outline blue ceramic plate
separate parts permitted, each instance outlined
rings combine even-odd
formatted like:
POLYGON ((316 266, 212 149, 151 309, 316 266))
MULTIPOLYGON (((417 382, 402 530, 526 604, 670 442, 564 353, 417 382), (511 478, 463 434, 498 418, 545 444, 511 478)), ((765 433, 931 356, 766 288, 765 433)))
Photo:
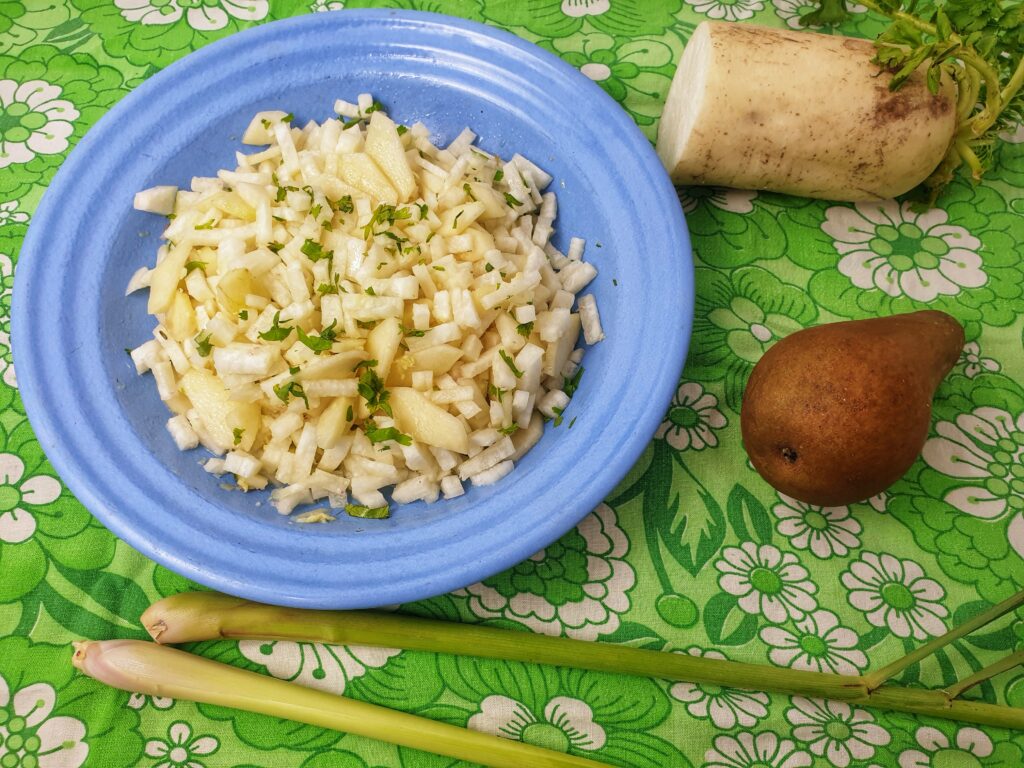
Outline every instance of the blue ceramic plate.
POLYGON ((320 608, 352 608, 412 601, 463 586, 511 566, 556 540, 598 504, 638 459, 667 408, 685 357, 692 315, 693 275, 687 231, 672 185, 648 142, 624 111, 596 85, 562 61, 515 36, 470 22, 419 12, 345 11, 285 20, 245 31, 197 51, 146 81, 99 121, 60 169, 34 217, 19 260, 14 301, 14 352, 22 396, 39 441, 71 491, 112 531, 138 550, 174 571, 218 590, 269 603, 320 608), (139 266, 152 264, 165 219, 132 210, 133 193, 159 183, 187 188, 191 177, 233 165, 240 134, 255 111, 278 108, 295 113, 297 124, 332 116, 333 101, 370 91, 402 122, 424 121, 437 139, 448 143, 467 124, 482 137, 481 147, 507 157, 519 151, 552 173, 559 200, 556 243, 564 249, 571 234, 588 239, 587 257, 601 270, 591 289, 597 297, 608 339, 585 352, 586 373, 561 426, 548 432, 507 478, 451 501, 400 506, 386 522, 341 517, 330 525, 299 525, 277 514, 262 494, 227 491, 200 467, 204 451, 178 452, 164 426, 168 415, 149 376, 137 377, 125 350, 151 337, 144 292, 125 298, 126 281, 139 266))

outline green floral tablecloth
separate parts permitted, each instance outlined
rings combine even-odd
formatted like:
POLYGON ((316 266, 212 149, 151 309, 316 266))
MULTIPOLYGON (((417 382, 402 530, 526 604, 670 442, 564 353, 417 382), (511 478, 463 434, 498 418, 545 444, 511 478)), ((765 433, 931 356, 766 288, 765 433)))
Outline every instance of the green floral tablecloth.
MULTIPOLYGON (((680 194, 696 247, 698 299, 690 360, 666 418, 639 464, 611 497, 562 540, 511 570, 456 593, 402 607, 409 612, 611 643, 799 668, 854 673, 887 661, 1024 586, 1024 323, 1024 132, 1023 128, 1006 137, 988 181, 979 188, 957 181, 934 210, 921 214, 894 203, 849 206, 722 189, 691 189, 680 194), (944 309, 964 321, 968 340, 959 363, 937 394, 934 424, 922 457, 899 484, 865 504, 821 509, 778 496, 750 469, 741 446, 738 411, 746 375, 774 339, 811 324, 926 308, 944 309)), ((75 501, 47 462, 25 418, 9 348, 9 307, 19 247, 42 192, 71 147, 105 111, 134 86, 191 50, 248 26, 287 16, 375 4, 440 11, 507 28, 559 55, 605 88, 652 138, 675 64, 692 29, 704 18, 796 27, 810 0, 408 0, 389 3, 256 0, 0 0, 0 659, 0 768, 65 766, 447 768, 455 762, 332 732, 226 709, 110 691, 72 672, 68 642, 76 638, 143 637, 136 619, 149 601, 191 586, 115 539, 75 501)), ((960 768, 1024 765, 1024 735, 798 698, 418 653, 279 642, 215 642, 194 650, 240 666, 449 722, 630 767, 789 768, 836 765, 960 768)), ((1024 643, 1021 612, 905 671, 902 682, 938 686, 978 669, 1024 643)), ((1024 706, 1024 673, 1018 668, 984 683, 973 695, 1024 706)), ((860 12, 845 32, 873 36, 881 23, 860 12)))

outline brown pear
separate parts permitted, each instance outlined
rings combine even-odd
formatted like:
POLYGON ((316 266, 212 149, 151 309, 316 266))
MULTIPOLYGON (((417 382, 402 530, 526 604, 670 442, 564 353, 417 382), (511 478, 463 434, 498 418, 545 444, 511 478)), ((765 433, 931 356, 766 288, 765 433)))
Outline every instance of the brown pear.
POLYGON ((920 454, 929 430, 932 398, 940 382, 957 361, 964 343, 964 331, 955 319, 940 311, 923 311, 882 318, 834 323, 801 330, 779 341, 765 353, 750 375, 742 401, 741 424, 744 446, 757 472, 778 491, 807 503, 824 506, 844 505, 870 498, 888 487, 903 475, 920 454))

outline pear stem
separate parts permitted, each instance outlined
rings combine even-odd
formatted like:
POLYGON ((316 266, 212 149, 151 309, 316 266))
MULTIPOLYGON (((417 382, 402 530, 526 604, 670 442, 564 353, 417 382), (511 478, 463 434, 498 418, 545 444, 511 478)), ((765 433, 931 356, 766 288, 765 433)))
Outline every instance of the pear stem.
POLYGON ((931 655, 936 651, 986 625, 1024 604, 1024 591, 1021 591, 975 616, 945 633, 876 671, 862 676, 869 690, 874 690, 910 666, 919 662, 931 655))

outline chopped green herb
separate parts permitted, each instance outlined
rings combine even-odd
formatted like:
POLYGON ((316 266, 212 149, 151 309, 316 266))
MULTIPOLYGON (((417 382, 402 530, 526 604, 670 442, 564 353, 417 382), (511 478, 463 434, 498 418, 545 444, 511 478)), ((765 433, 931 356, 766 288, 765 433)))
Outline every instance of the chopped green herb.
POLYGON ((330 220, 324 220, 321 224, 322 228, 327 231, 333 231, 333 225, 330 220))
POLYGON ((486 263, 484 268, 486 273, 488 273, 494 270, 494 266, 490 263, 486 263))
POLYGON ((132 353, 132 351, 131 349, 126 347, 127 348, 123 348, 126 354, 130 357, 132 353))
POLYGON ((197 353, 202 357, 208 357, 212 349, 212 344, 210 340, 212 333, 208 333, 204 336, 200 335, 195 336, 195 341, 197 353))
POLYGON ((166 218, 170 221, 172 221, 177 218, 175 213, 171 213, 166 216, 166 218))
POLYGON ((534 326, 534 321, 518 324, 516 329, 518 334, 528 339, 532 333, 534 326))
POLYGON ((400 325, 400 330, 404 336, 419 337, 423 337, 427 331, 413 328, 408 328, 401 324, 400 325))
POLYGON ((347 130, 356 125, 361 121, 362 117, 356 117, 346 121, 342 125, 342 130, 347 130))
POLYGON ((433 268, 432 269, 443 272, 446 270, 443 266, 435 265, 431 267, 433 268))
POLYGON ((495 183, 499 182, 503 179, 504 175, 504 171, 500 168, 495 171, 493 179, 495 183))
POLYGON ((519 425, 517 423, 513 423, 508 426, 497 429, 499 433, 508 436, 514 434, 519 429, 519 425))
POLYGON ((309 214, 315 218, 318 218, 321 212, 322 208, 321 204, 318 203, 314 205, 309 209, 309 214))
POLYGON ((419 212, 419 220, 424 220, 427 216, 429 211, 428 207, 425 203, 423 204, 417 204, 419 212))
POLYGON ((559 407, 555 407, 551 410, 557 415, 553 422, 553 426, 556 427, 560 426, 563 420, 562 414, 564 409, 559 407))
POLYGON ((320 243, 310 239, 306 239, 300 249, 302 253, 308 257, 311 261, 316 262, 325 258, 333 258, 333 251, 325 251, 320 243))
POLYGON ((400 245, 408 242, 408 238, 402 238, 390 231, 385 231, 375 234, 382 235, 392 240, 400 245))
POLYGON ((465 212, 464 210, 457 213, 451 225, 452 230, 457 229, 458 221, 461 216, 465 212))
POLYGON ((568 425, 568 429, 571 429, 575 423, 578 417, 573 417, 570 421, 568 425))
POLYGON ((380 322, 377 320, 371 320, 367 321, 361 320, 356 320, 356 324, 359 328, 368 330, 374 328, 380 322))
POLYGON ((290 366, 289 369, 289 374, 293 376, 299 373, 301 367, 297 366, 290 366))
POLYGON ((376 296, 376 292, 372 286, 370 286, 365 289, 365 293, 368 295, 372 296, 376 296))
POLYGON ((346 422, 353 422, 354 416, 353 405, 348 405, 346 412, 346 422))
POLYGON ((280 318, 280 311, 277 311, 274 316, 272 326, 265 332, 259 333, 259 337, 265 340, 272 341, 281 341, 288 337, 292 330, 291 326, 281 326, 279 322, 280 318))
POLYGON ((615 280, 614 277, 612 281, 614 286, 618 286, 618 282, 616 278, 615 280))
POLYGON ((571 398, 575 393, 578 388, 581 378, 584 372, 584 367, 580 366, 573 375, 572 377, 564 377, 563 390, 567 396, 571 398))
POLYGON ((274 394, 283 402, 287 404, 290 396, 298 397, 303 400, 307 409, 309 408, 309 402, 302 385, 297 382, 293 381, 273 386, 274 394))
POLYGON ((396 428, 392 427, 386 428, 379 428, 368 430, 365 433, 370 442, 375 444, 392 440, 402 445, 406 446, 411 445, 412 441, 411 437, 402 433, 396 428))
POLYGON ((377 111, 384 111, 383 105, 378 101, 374 101, 370 107, 365 110, 364 115, 367 116, 377 111))
POLYGON ((353 372, 358 372, 359 369, 364 367, 369 368, 375 367, 379 362, 375 359, 369 359, 358 362, 353 368, 353 372))
POLYGON ((317 289, 318 294, 323 295, 331 294, 335 294, 339 293, 339 287, 336 285, 325 283, 321 283, 317 289))
POLYGON ((243 309, 238 312, 238 317, 242 320, 247 320, 249 316, 248 310, 247 309, 243 309))
POLYGON ((360 375, 357 386, 359 394, 365 399, 371 415, 380 411, 391 417, 392 413, 391 407, 388 401, 390 393, 384 386, 383 380, 371 366, 360 375))
POLYGON ((397 209, 393 206, 388 204, 382 203, 374 211, 369 221, 364 227, 364 238, 369 239, 374 233, 374 227, 379 224, 393 225, 398 220, 410 219, 411 215, 409 208, 403 208, 397 209))
POLYGON ((236 427, 232 429, 233 433, 233 444, 237 446, 241 443, 245 430, 242 428, 236 427))
POLYGON ((330 202, 331 207, 338 212, 347 213, 353 212, 354 206, 351 195, 346 195, 331 203, 330 202))
POLYGON ((427 237, 425 241, 427 243, 428 243, 432 240, 436 233, 434 232, 430 232, 427 237))
POLYGON ((511 356, 503 349, 499 348, 498 352, 502 359, 514 374, 516 378, 521 378, 524 372, 517 368, 511 356))
POLYGON ((289 123, 294 119, 294 117, 293 113, 287 113, 283 118, 281 118, 282 122, 289 123))
POLYGON ((194 227, 195 230, 212 230, 215 225, 215 220, 211 219, 207 221, 194 227))
POLYGON ((389 507, 386 505, 382 507, 370 508, 362 505, 350 504, 346 504, 345 507, 346 512, 349 516, 367 519, 387 519, 390 515, 389 507))
POLYGON ((477 201, 477 199, 474 195, 471 187, 468 182, 463 184, 463 189, 464 191, 471 201, 477 201))
POLYGON ((198 269, 205 272, 207 266, 207 262, 192 260, 185 263, 186 274, 190 273, 193 270, 198 269))
POLYGON ((507 390, 499 388, 492 384, 488 386, 488 394, 492 399, 496 399, 500 401, 503 397, 506 394, 507 390))
POLYGON ((317 354, 330 350, 337 333, 334 329, 337 321, 335 320, 317 335, 309 336, 300 327, 296 326, 296 331, 300 341, 317 354))
POLYGON ((267 246, 270 251, 274 253, 278 253, 279 251, 283 249, 284 245, 282 243, 272 242, 267 246))
POLYGON ((396 131, 399 136, 403 135, 409 130, 405 125, 396 125, 396 131))
POLYGON ((269 120, 265 119, 261 119, 261 123, 265 129, 269 130, 271 124, 269 120))
POLYGON ((510 207, 517 207, 523 204, 511 194, 506 192, 504 196, 507 203, 510 207))

